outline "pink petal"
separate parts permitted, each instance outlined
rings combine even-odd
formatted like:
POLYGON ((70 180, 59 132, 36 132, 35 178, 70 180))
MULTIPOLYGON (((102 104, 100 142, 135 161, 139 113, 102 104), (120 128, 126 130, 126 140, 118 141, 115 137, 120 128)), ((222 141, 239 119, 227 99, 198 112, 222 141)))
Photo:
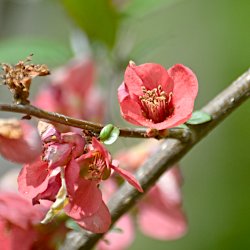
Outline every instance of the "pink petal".
POLYGON ((55 141, 55 137, 58 141, 59 139, 60 134, 57 130, 54 125, 51 124, 46 122, 40 121, 39 120, 38 126, 38 130, 40 135, 43 142, 48 142, 55 141))
POLYGON ((43 88, 41 89, 36 97, 36 99, 34 103, 34 105, 42 109, 52 112, 58 112, 63 113, 63 111, 65 107, 65 102, 64 97, 63 97, 61 88, 58 86, 54 86, 50 85, 43 88))
POLYGON ((66 213, 67 214, 74 219, 78 220, 84 217, 93 215, 99 208, 101 204, 102 200, 102 195, 100 190, 98 189, 97 184, 95 181, 90 181, 82 179, 78 181, 78 188, 73 195, 70 195, 70 197, 69 204, 64 208, 66 213))
POLYGON ((108 166, 111 160, 111 157, 109 153, 102 143, 101 143, 94 137, 92 137, 92 144, 95 150, 99 151, 106 161, 106 162, 108 166))
POLYGON ((63 142, 68 143, 70 143, 74 149, 72 152, 72 157, 75 158, 76 158, 83 154, 85 143, 85 141, 83 137, 79 134, 71 132, 67 132, 69 133, 64 133, 62 134, 62 138, 63 142))
POLYGON ((131 216, 130 216, 126 214, 120 218, 114 226, 114 229, 112 229, 104 236, 104 240, 100 241, 97 246, 97 250, 123 250, 128 249, 128 248, 132 243, 134 239, 134 235, 135 235, 133 222, 131 216), (116 231, 116 227, 118 230, 122 230, 120 231, 116 231))
POLYGON ((94 70, 95 70, 93 61, 91 60, 84 60, 74 59, 76 60, 72 60, 69 64, 62 68, 56 71, 52 80, 52 84, 59 85, 67 91, 73 92, 74 94, 79 95, 82 97, 86 95, 93 85, 94 81, 94 70))
POLYGON ((1 193, 0 196, 0 218, 2 218, 21 228, 26 229, 30 226, 31 222, 33 223, 37 223, 42 219, 43 215, 43 213, 32 206, 30 202, 19 195, 15 193, 1 193))
POLYGON ((196 77, 194 73, 188 68, 183 65, 179 64, 172 66, 168 71, 170 75, 174 81, 173 98, 173 102, 175 110, 174 111, 173 117, 177 117, 182 123, 189 119, 192 113, 194 104, 194 101, 197 95, 198 91, 198 82, 196 77))
POLYGON ((114 165, 111 165, 111 169, 112 167, 115 171, 117 173, 121 176, 133 186, 140 192, 143 192, 143 190, 139 183, 132 174, 125 170, 118 167, 114 165))
POLYGON ((1 250, 10 250, 14 249, 23 250, 32 249, 32 247, 33 243, 37 240, 37 236, 38 236, 34 229, 30 228, 26 230, 14 225, 11 225, 11 229, 8 225, 8 223, 5 223, 0 220, 0 234, 1 250))
POLYGON ((75 160, 71 160, 69 164, 66 166, 65 173, 65 177, 67 189, 68 194, 73 196, 75 191, 75 186, 77 183, 78 177, 79 179, 80 169, 79 165, 75 160))
POLYGON ((29 198, 33 198, 39 194, 40 193, 44 192, 48 186, 50 175, 49 176, 50 173, 48 169, 48 164, 40 159, 35 162, 31 164, 25 165, 23 167, 18 177, 18 187, 19 191, 29 198))
POLYGON ((166 205, 170 205, 168 204, 180 206, 182 202, 181 188, 182 180, 180 169, 176 166, 170 169, 163 174, 158 181, 156 185, 156 186, 160 193, 161 199, 166 205))
MULTIPOLYGON (((47 187, 45 191, 41 193, 40 193, 32 199, 33 206, 35 204, 40 204, 40 200, 44 200, 55 201, 56 197, 57 194, 61 186, 61 182, 60 173, 58 173, 54 176, 50 176, 49 182, 47 187)), ((57 170, 56 172, 58 172, 57 170)))
MULTIPOLYGON (((141 107, 138 103, 138 102, 132 99, 128 96, 126 99, 125 97, 121 103, 120 101, 120 108, 121 114, 125 120, 135 125, 143 125, 146 120, 144 116, 142 115, 142 111, 141 107), (131 108, 132 107, 134 108, 131 108)), ((118 98, 119 96, 119 91, 118 93, 118 98)))
POLYGON ((151 189, 146 198, 139 203, 139 212, 137 217, 140 228, 143 233, 149 236, 157 239, 166 240, 173 240, 182 237, 186 232, 187 228, 187 224, 185 216, 182 211, 180 206, 173 205, 169 204, 168 205, 161 200, 161 196, 157 188, 151 189))
POLYGON ((108 231, 111 224, 111 217, 108 209, 104 202, 101 202, 101 203, 98 210, 93 214, 90 216, 83 216, 77 220, 76 221, 79 225, 87 230, 92 232, 95 233, 104 233, 108 231))
POLYGON ((72 146, 68 144, 53 143, 55 144, 50 145, 45 152, 44 160, 48 162, 49 163, 49 167, 52 168, 59 166, 63 166, 67 164, 69 162, 71 154, 72 146))
POLYGON ((142 92, 141 86, 143 86, 143 82, 142 80, 137 74, 134 69, 137 66, 134 66, 130 64, 130 65, 127 66, 124 76, 124 84, 125 84, 127 88, 127 92, 130 94, 134 95, 139 96, 143 93, 142 92))
POLYGON ((37 130, 24 121, 19 121, 22 133, 21 137, 16 139, 5 137, 7 136, 1 135, 1 130, 0 133, 0 154, 2 154, 6 159, 19 163, 30 163, 32 162, 41 154, 42 150, 42 143, 39 135, 37 130))
POLYGON ((138 77, 142 80, 143 84, 143 86, 145 86, 147 90, 152 90, 153 88, 157 88, 160 84, 166 93, 170 93, 172 91, 174 83, 167 71, 164 67, 159 64, 151 63, 147 63, 138 66, 134 66, 133 69, 136 73, 138 77))

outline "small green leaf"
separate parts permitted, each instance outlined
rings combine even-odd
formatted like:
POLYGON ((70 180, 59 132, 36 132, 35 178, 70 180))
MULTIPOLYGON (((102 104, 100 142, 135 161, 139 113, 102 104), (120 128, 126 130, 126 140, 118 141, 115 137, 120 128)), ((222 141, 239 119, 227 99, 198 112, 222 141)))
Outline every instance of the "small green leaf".
POLYGON ((82 229, 74 220, 70 219, 68 219, 65 224, 66 227, 75 231, 78 232, 82 231, 82 229))
POLYGON ((101 131, 100 134, 100 139, 103 143, 108 145, 112 144, 116 141, 119 136, 120 132, 119 129, 111 124, 106 125, 101 131))
POLYGON ((197 110, 199 111, 195 111, 192 113, 192 117, 185 123, 192 125, 196 125, 205 123, 210 121, 212 118, 209 114, 202 111, 197 110))
POLYGON ((101 141, 103 141, 109 138, 112 131, 114 127, 112 124, 109 124, 104 127, 103 128, 100 133, 100 137, 101 141))
POLYGON ((181 129, 189 129, 187 125, 183 124, 182 124, 180 125, 179 125, 175 127, 173 127, 178 129, 180 128, 181 129))

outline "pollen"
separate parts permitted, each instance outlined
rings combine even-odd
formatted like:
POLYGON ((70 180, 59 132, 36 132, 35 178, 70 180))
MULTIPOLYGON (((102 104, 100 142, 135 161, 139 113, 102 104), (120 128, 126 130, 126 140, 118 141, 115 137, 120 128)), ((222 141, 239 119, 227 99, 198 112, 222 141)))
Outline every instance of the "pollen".
POLYGON ((139 97, 141 104, 142 109, 142 113, 145 118, 157 123, 163 122, 166 118, 172 115, 173 111, 172 98, 173 94, 172 92, 168 93, 164 92, 161 85, 158 85, 158 87, 151 90, 147 90, 144 85, 141 87, 143 95, 139 96, 139 97))
POLYGON ((96 153, 95 153, 93 158, 89 165, 88 170, 88 174, 84 177, 89 180, 101 181, 103 178, 104 173, 105 175, 106 167, 107 169, 106 163, 102 155, 98 152, 96 153))

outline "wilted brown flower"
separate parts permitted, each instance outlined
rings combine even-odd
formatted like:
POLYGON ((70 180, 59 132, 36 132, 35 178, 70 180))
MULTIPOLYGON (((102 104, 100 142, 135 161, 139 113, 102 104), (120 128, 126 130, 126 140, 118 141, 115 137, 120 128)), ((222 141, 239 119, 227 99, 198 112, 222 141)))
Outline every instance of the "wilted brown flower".
POLYGON ((30 55, 30 56, 26 58, 27 59, 23 61, 19 61, 16 65, 13 66, 9 64, 4 63, 0 64, 2 65, 2 69, 5 73, 1 76, 3 80, 3 84, 8 86, 8 87, 13 94, 13 98, 15 103, 20 104, 25 104, 29 103, 28 96, 29 98, 29 92, 30 86, 32 79, 33 78, 37 76, 44 76, 49 74, 50 73, 48 68, 46 64, 39 65, 29 64, 27 63, 31 61, 31 57, 33 54, 30 55))

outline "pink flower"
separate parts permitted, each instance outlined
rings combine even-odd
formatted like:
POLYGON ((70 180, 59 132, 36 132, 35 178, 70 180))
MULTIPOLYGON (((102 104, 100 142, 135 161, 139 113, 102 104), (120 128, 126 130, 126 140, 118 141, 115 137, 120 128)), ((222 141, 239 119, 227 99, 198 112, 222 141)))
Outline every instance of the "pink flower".
POLYGON ((0 119, 0 154, 7 159, 19 163, 29 163, 33 161, 41 154, 42 150, 42 143, 39 135, 37 130, 27 123, 23 121, 19 121, 14 119, 0 119))
POLYGON ((74 59, 68 64, 54 72, 48 85, 40 91, 35 100, 35 105, 46 110, 60 113, 81 119, 85 119, 93 121, 100 122, 103 120, 104 110, 103 100, 99 91, 94 85, 94 76, 95 70, 93 60, 84 60, 74 59))
POLYGON ((181 64, 177 64, 167 70, 159 64, 148 63, 137 66, 131 61, 125 72, 124 81, 118 89, 118 97, 120 105, 121 113, 124 119, 133 124, 161 130, 177 126, 187 121, 191 116, 198 89, 198 83, 195 74, 188 68, 181 64))
POLYGON ((66 234, 67 230, 61 222, 53 225, 49 224, 45 225, 40 224, 40 221, 43 217, 47 209, 41 205, 33 207, 31 203, 16 193, 2 192, 0 194, 0 242, 1 250, 12 250, 16 249, 21 250, 27 250, 32 249, 36 250, 41 249, 53 250, 57 249, 58 243, 59 240, 63 240, 66 234))
POLYGON ((127 171, 118 167, 118 161, 114 160, 112 162, 111 156, 109 153, 101 143, 94 137, 93 136, 92 141, 91 148, 90 148, 88 153, 81 156, 78 160, 79 163, 83 166, 82 171, 83 176, 87 179, 89 178, 94 180, 98 180, 98 181, 107 179, 109 177, 111 170, 113 170, 132 185, 138 190, 138 191, 143 192, 143 191, 140 185, 136 179, 127 171))
POLYGON ((132 175, 125 170, 120 169, 117 165, 117 161, 112 161, 111 156, 101 143, 94 137, 92 139, 92 144, 89 145, 87 153, 82 155, 76 160, 78 164, 74 164, 74 166, 66 169, 65 176, 69 194, 71 195, 68 207, 65 207, 65 211, 69 216, 73 218, 83 227, 95 233, 102 233, 107 231, 111 223, 111 220, 109 212, 105 204, 102 200, 101 192, 97 186, 101 181, 107 179, 110 175, 112 169, 121 176, 141 192, 143 191, 140 185, 132 175), (88 208, 83 211, 82 207, 88 208))

